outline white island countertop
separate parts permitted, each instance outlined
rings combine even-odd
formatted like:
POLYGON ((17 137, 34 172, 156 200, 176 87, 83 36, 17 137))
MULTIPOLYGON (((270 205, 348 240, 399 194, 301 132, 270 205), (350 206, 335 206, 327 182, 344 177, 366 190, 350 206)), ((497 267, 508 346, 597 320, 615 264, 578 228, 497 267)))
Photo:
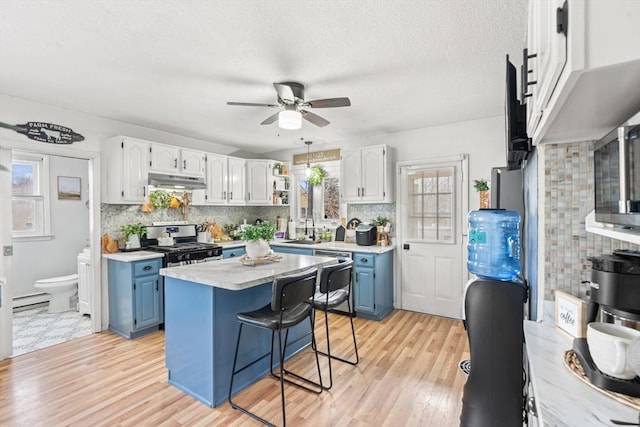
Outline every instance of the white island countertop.
POLYGON ((272 281, 276 278, 303 272, 311 268, 338 262, 337 258, 288 254, 276 254, 283 256, 280 260, 275 262, 253 266, 243 265, 239 259, 233 258, 217 261, 165 268, 160 270, 160 274, 168 278, 173 278, 206 285, 235 291, 241 290, 272 281))
POLYGON ((544 321, 540 323, 531 321, 524 321, 525 341, 530 374, 535 396, 537 411, 541 426, 612 426, 611 419, 638 422, 638 411, 609 397, 581 381, 563 364, 564 351, 572 348, 573 339, 556 329, 554 319, 554 303, 545 301, 544 308, 544 321))

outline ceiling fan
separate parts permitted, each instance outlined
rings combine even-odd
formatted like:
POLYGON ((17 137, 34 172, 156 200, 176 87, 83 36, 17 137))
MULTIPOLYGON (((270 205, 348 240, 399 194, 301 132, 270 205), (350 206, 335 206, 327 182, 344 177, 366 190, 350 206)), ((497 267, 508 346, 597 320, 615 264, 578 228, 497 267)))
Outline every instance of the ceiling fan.
POLYGON ((240 102, 227 102, 227 105, 244 106, 251 106, 277 108, 281 108, 281 110, 265 119, 260 125, 268 125, 278 120, 280 128, 289 129, 299 129, 301 126, 301 118, 303 118, 316 126, 323 127, 329 124, 329 121, 307 110, 307 108, 324 108, 343 107, 351 105, 349 98, 345 97, 337 98, 322 99, 309 101, 304 101, 304 85, 296 82, 273 83, 277 94, 277 104, 250 103, 240 102))

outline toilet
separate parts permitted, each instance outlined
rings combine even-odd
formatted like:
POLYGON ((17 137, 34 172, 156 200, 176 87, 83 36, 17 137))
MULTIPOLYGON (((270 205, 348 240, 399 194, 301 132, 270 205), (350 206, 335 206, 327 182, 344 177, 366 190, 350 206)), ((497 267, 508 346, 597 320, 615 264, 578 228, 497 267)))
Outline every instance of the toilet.
POLYGON ((48 313, 58 313, 73 310, 77 310, 78 296, 77 298, 78 286, 78 273, 69 275, 42 279, 35 282, 34 287, 38 290, 50 294, 48 313))

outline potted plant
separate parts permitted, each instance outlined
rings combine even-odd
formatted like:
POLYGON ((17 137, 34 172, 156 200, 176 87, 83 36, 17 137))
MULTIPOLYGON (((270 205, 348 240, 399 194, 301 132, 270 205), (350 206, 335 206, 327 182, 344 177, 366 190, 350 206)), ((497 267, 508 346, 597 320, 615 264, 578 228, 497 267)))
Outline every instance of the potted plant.
POLYGON ((274 239, 276 228, 268 222, 265 221, 260 224, 254 225, 247 225, 242 232, 242 240, 246 242, 246 252, 248 257, 252 259, 266 257, 270 252, 270 248, 268 242, 274 239))
POLYGON ((378 232, 382 232, 384 231, 384 227, 389 223, 389 219, 383 216, 379 215, 372 221, 373 225, 377 226, 378 230, 378 232))
POLYGON ((480 197, 480 209, 489 208, 489 195, 488 191, 489 189, 488 182, 484 178, 479 180, 474 180, 473 188, 479 193, 480 197))
POLYGON ((121 227, 126 239, 127 239, 130 244, 131 248, 140 248, 140 239, 145 235, 147 230, 145 226, 140 223, 134 224, 128 224, 121 227))

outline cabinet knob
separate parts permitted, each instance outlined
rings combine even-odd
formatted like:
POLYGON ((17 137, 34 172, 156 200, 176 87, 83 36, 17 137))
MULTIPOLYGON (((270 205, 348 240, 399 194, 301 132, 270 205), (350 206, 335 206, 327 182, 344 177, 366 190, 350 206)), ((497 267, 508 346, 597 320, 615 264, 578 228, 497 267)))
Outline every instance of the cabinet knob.
POLYGON ((174 168, 177 168, 177 158, 174 158, 174 168))
POLYGON ((152 269, 152 266, 150 265, 146 265, 148 266, 143 267, 143 270, 147 271, 152 269))
POLYGON ((236 255, 236 253, 232 252, 230 255, 230 257, 235 257, 236 255))
POLYGON ((364 258, 361 258, 361 262, 364 263, 368 263, 368 259, 364 258))

